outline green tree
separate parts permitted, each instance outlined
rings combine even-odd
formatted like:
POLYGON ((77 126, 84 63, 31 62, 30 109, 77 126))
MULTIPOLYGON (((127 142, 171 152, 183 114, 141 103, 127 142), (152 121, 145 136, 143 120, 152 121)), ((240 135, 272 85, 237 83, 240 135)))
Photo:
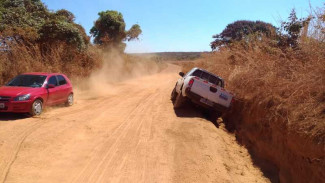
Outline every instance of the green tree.
POLYGON ((37 29, 42 26, 45 22, 45 21, 49 19, 51 14, 45 6, 40 0, 0 0, 0 17, 1 15, 0 22, 1 30, 3 30, 7 28, 16 27, 24 28, 28 27, 32 27, 36 29, 37 29))
POLYGON ((80 50, 82 50, 86 48, 86 44, 87 42, 81 33, 79 28, 74 24, 66 22, 64 22, 56 20, 51 20, 53 21, 48 21, 43 25, 39 31, 40 41, 46 43, 55 43, 61 41, 63 41, 70 45, 72 45, 76 47, 80 50))
POLYGON ((287 21, 282 22, 280 31, 279 32, 279 44, 280 46, 296 48, 298 47, 298 43, 302 28, 306 25, 308 25, 312 18, 313 17, 305 18, 301 18, 299 19, 297 18, 295 9, 292 9, 287 21))
POLYGON ((239 41, 244 40, 249 41, 249 36, 254 34, 260 37, 264 36, 271 37, 275 37, 276 32, 276 28, 272 25, 268 23, 266 23, 262 21, 252 21, 240 20, 242 21, 237 21, 227 25, 225 29, 219 34, 214 35, 213 38, 216 38, 215 39, 210 45, 213 50, 218 48, 219 46, 228 45, 233 42, 235 41, 239 41))
POLYGON ((61 10, 57 10, 55 13, 55 16, 59 17, 70 23, 74 22, 75 18, 74 14, 69 11, 64 9, 59 9, 61 10))
POLYGON ((94 43, 97 44, 101 45, 104 47, 113 47, 117 48, 121 51, 124 51, 125 47, 125 43, 122 42, 124 41, 129 41, 134 40, 139 38, 137 37, 141 34, 142 30, 138 24, 133 25, 130 29, 131 30, 126 31, 125 28, 126 27, 125 22, 121 13, 116 11, 103 11, 98 13, 99 17, 95 22, 94 25, 90 31, 90 33, 94 38, 94 43))
POLYGON ((50 44, 60 42, 64 42, 80 50, 86 48, 89 43, 89 38, 86 34, 85 31, 81 25, 74 23, 75 17, 69 10, 62 9, 55 12, 49 11, 45 5, 39 0, 0 0, 0 37, 10 37, 17 42, 33 43, 42 43, 42 45, 50 44))

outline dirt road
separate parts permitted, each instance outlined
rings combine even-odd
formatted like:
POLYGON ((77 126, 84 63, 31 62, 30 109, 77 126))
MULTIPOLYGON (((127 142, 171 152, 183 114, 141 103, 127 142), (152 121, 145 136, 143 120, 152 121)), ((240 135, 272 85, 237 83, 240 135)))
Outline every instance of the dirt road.
POLYGON ((73 182, 77 183, 84 182, 187 182, 268 182, 259 169, 254 166, 246 149, 238 145, 233 134, 228 134, 222 127, 218 128, 208 120, 202 118, 201 114, 192 109, 175 112, 169 99, 171 91, 178 77, 179 67, 170 65, 167 69, 160 73, 126 81, 106 89, 107 93, 100 95, 89 94, 84 92, 78 94, 75 105, 71 107, 59 107, 47 109, 39 118, 26 118, 0 114, 0 182, 73 182))

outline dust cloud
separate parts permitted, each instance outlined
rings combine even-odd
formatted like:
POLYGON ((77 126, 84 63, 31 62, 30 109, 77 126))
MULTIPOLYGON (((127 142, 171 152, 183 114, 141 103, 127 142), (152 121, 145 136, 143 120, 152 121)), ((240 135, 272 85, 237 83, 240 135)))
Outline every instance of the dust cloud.
POLYGON ((72 79, 74 87, 75 98, 90 99, 94 99, 105 96, 118 94, 118 90, 116 85, 121 85, 122 81, 128 80, 147 75, 154 74, 160 71, 164 64, 160 63, 154 61, 149 58, 131 55, 126 55, 121 53, 117 51, 111 51, 103 54, 103 64, 101 68, 92 72, 88 78, 76 78, 72 79))

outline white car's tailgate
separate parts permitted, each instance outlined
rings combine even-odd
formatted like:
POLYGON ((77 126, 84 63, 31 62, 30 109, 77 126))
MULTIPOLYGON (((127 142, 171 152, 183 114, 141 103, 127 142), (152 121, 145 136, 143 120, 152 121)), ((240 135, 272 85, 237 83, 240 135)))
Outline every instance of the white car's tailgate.
POLYGON ((195 93, 201 96, 202 97, 207 99, 213 102, 221 105, 229 108, 232 98, 231 94, 230 94, 222 88, 220 87, 207 82, 208 81, 204 81, 201 79, 194 79, 194 82, 191 88, 191 92, 195 93))

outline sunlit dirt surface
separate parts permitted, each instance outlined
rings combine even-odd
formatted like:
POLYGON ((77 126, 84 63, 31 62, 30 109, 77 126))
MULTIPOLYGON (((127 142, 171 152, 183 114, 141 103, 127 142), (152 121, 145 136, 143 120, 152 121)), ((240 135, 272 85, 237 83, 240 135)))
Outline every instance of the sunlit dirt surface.
POLYGON ((246 149, 237 144, 234 135, 227 132, 222 125, 218 128, 193 108, 189 107, 175 112, 169 96, 178 77, 179 66, 169 65, 166 69, 159 73, 148 76, 137 77, 102 89, 107 91, 98 93, 85 91, 77 92, 75 105, 71 107, 61 107, 47 108, 40 117, 28 118, 20 115, 0 114, 0 182, 61 182, 90 182, 94 183, 111 182, 269 182, 258 168, 253 165, 252 160, 246 149))

